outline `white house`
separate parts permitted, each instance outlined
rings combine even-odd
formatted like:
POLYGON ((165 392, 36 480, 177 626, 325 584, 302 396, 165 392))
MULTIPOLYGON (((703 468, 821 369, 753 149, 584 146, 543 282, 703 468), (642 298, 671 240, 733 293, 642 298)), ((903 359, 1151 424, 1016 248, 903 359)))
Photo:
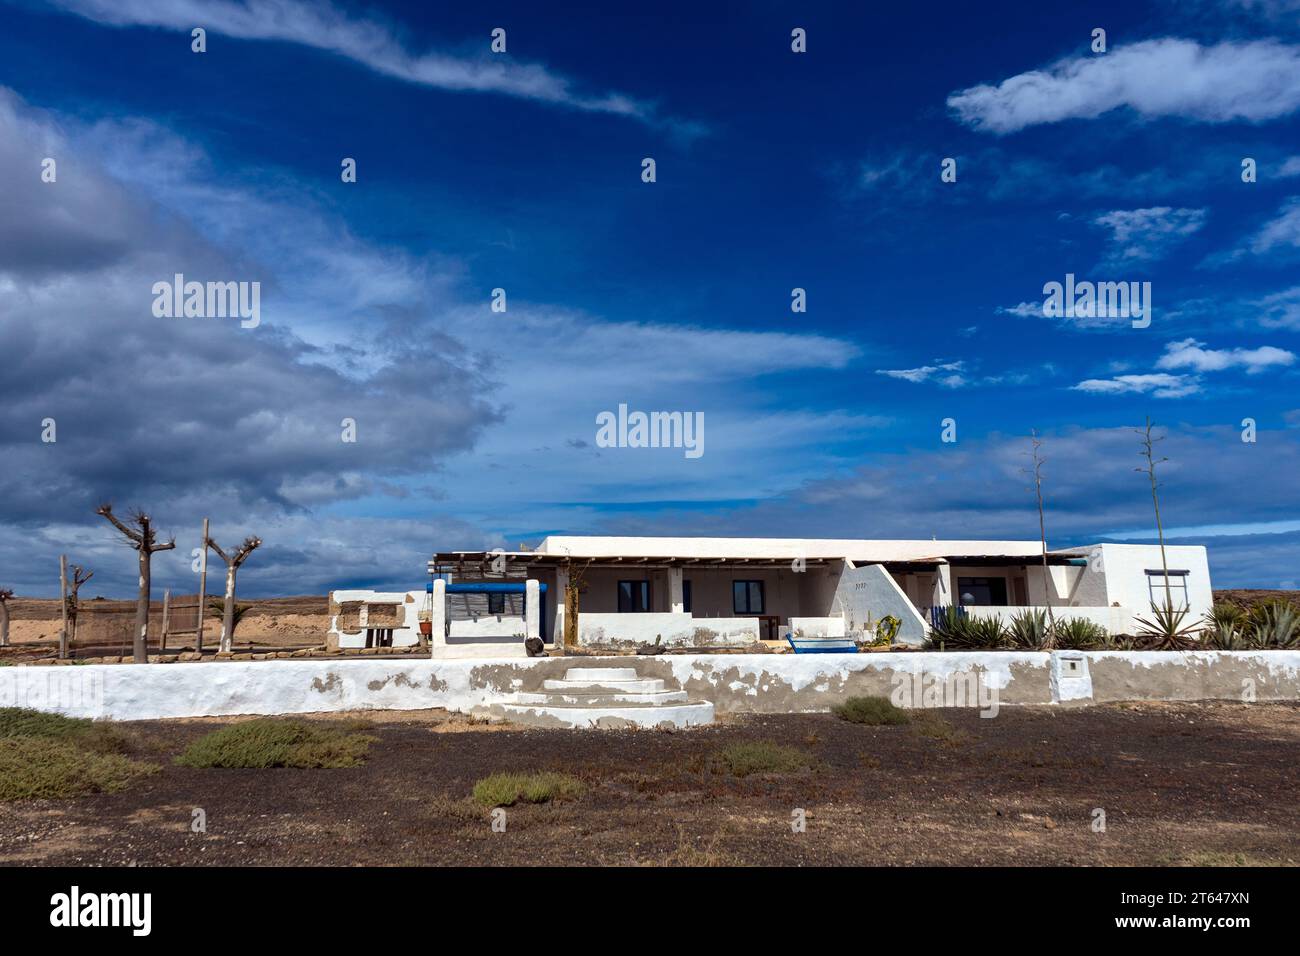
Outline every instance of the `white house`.
POLYGON ((435 553, 428 566, 438 591, 386 594, 334 592, 332 608, 351 601, 389 606, 379 620, 402 622, 386 631, 361 627, 356 615, 342 624, 336 610, 330 640, 343 648, 387 641, 399 646, 418 643, 418 610, 428 607, 439 625, 431 636, 435 656, 522 656, 524 637, 537 636, 549 644, 564 632, 564 593, 571 581, 579 585, 579 644, 733 646, 782 640, 790 633, 864 636, 887 614, 902 621, 895 640, 916 644, 927 636, 931 608, 958 604, 974 615, 1000 614, 1005 618, 1020 608, 1052 606, 1057 619, 1084 616, 1115 634, 1135 632, 1134 618, 1164 600, 1166 582, 1175 604, 1197 619, 1211 608, 1212 596, 1206 552, 1201 546, 1167 546, 1167 580, 1158 546, 1105 544, 1048 552, 1046 573, 1038 541, 618 537, 550 536, 530 551, 452 551, 435 553))

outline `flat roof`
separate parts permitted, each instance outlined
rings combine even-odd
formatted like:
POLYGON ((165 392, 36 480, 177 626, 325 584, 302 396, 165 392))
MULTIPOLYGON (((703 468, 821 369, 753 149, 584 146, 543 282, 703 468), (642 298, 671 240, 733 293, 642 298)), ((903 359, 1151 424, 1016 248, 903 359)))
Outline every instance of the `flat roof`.
MULTIPOLYGON (((1043 556, 1040 542, 982 542, 919 540, 893 541, 816 539, 630 538, 552 537, 534 551, 474 550, 438 551, 430 558, 430 570, 449 565, 484 565, 503 559, 512 566, 557 566, 578 562, 609 566, 670 566, 699 567, 716 566, 783 567, 798 559, 813 567, 830 565, 847 559, 857 565, 880 564, 897 571, 930 570, 942 564, 979 565, 1041 563, 1043 556)), ((1049 565, 1075 564, 1079 559, 1073 554, 1048 552, 1049 565)))
POLYGON ((848 559, 858 563, 877 563, 934 559, 941 556, 963 558, 992 555, 1005 555, 1029 558, 1041 557, 1043 551, 1041 541, 1009 540, 772 538, 708 537, 557 536, 551 535, 542 540, 535 553, 583 559, 658 557, 720 559, 762 558, 789 561, 799 557, 807 559, 848 559))

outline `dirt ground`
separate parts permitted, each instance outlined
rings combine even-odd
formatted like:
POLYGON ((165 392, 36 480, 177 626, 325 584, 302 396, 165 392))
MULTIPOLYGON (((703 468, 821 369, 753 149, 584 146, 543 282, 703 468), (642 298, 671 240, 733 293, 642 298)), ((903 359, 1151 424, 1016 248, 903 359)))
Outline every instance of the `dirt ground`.
POLYGON ((231 721, 212 719, 125 724, 138 738, 138 755, 165 764, 162 772, 119 794, 5 804, 0 812, 0 862, 10 864, 122 865, 585 864, 665 865, 794 864, 1143 865, 1295 865, 1300 862, 1300 705, 1211 703, 1110 705, 1085 708, 1003 708, 994 720, 970 711, 942 711, 953 732, 948 739, 922 735, 917 726, 865 727, 824 715, 746 716, 692 731, 564 731, 479 724, 441 711, 360 713, 378 738, 366 766, 332 770, 205 770, 178 767, 170 761, 194 737, 231 721), (475 781, 496 771, 557 770, 581 777, 588 790, 571 802, 513 807, 506 811, 506 832, 493 832, 489 813, 465 800, 475 781), (815 759, 812 770, 737 778, 710 770, 710 756, 727 743, 766 739, 803 748, 815 759), (195 807, 206 812, 207 833, 190 832, 195 807), (792 813, 805 810, 806 832, 792 832, 792 813), (1104 833, 1093 828, 1104 810, 1104 833))
MULTIPOLYGON (((250 608, 236 629, 236 649, 295 648, 324 645, 329 624, 327 596, 308 595, 302 596, 249 600, 250 608)), ((17 647, 36 645, 55 646, 61 626, 61 613, 57 599, 16 598, 10 601, 10 641, 17 647)), ((83 597, 81 603, 87 618, 97 613, 109 613, 125 622, 131 621, 135 602, 96 600, 83 597)), ((214 610, 205 611, 204 638, 207 648, 215 647, 221 631, 220 617, 214 610)), ((173 637, 169 642, 169 650, 183 650, 194 645, 193 626, 190 634, 173 637)), ((150 643, 152 653, 162 607, 160 599, 153 602, 150 643)), ((129 634, 124 633, 117 653, 130 653, 129 634)), ((196 598, 192 595, 185 599, 192 601, 196 598)), ((91 642, 98 648, 102 642, 91 642)))

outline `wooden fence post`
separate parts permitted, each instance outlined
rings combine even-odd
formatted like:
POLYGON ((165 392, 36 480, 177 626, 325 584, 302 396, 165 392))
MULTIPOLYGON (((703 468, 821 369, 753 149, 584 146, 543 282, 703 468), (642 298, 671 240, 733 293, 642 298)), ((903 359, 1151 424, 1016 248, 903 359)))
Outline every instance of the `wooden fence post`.
POLYGON ((168 637, 170 604, 170 590, 165 588, 163 601, 160 643, 160 650, 166 650, 168 637))
POLYGON ((198 600, 197 629, 196 636, 196 650, 201 656, 203 649, 203 633, 206 593, 206 580, 209 526, 209 519, 205 517, 203 521, 201 543, 200 574, 200 584, 198 600))
POLYGON ((60 555, 60 589, 62 621, 62 626, 60 631, 58 649, 58 659, 63 660, 68 658, 68 651, 67 561, 66 555, 60 555))

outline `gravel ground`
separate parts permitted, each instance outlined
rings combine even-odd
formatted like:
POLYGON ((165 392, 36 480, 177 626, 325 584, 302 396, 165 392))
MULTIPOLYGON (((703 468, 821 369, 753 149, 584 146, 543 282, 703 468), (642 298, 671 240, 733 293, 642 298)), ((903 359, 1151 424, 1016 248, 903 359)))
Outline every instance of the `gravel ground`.
POLYGON ((162 772, 119 794, 6 804, 0 812, 0 862, 9 864, 140 865, 570 864, 699 865, 715 864, 1294 865, 1300 860, 1300 706, 1214 703, 1109 705, 1086 708, 1003 708, 994 720, 970 711, 942 711, 938 724, 867 728, 824 715, 746 716, 687 732, 534 730, 479 723, 441 711, 344 715, 371 722, 378 740, 362 768, 327 770, 197 770, 170 763, 188 741, 231 720, 158 721, 123 724, 135 737, 137 755, 164 764, 162 772), (475 781, 496 771, 561 770, 584 780, 587 792, 570 802, 513 807, 505 812, 505 832, 493 832, 489 813, 466 800, 475 781), (711 770, 710 757, 723 745, 763 739, 803 748, 814 760, 808 771, 737 778, 711 770), (191 832, 195 807, 206 814, 206 833, 191 832), (795 833, 790 822, 802 809, 807 830, 795 833), (1093 827, 1104 810, 1105 832, 1093 827))

